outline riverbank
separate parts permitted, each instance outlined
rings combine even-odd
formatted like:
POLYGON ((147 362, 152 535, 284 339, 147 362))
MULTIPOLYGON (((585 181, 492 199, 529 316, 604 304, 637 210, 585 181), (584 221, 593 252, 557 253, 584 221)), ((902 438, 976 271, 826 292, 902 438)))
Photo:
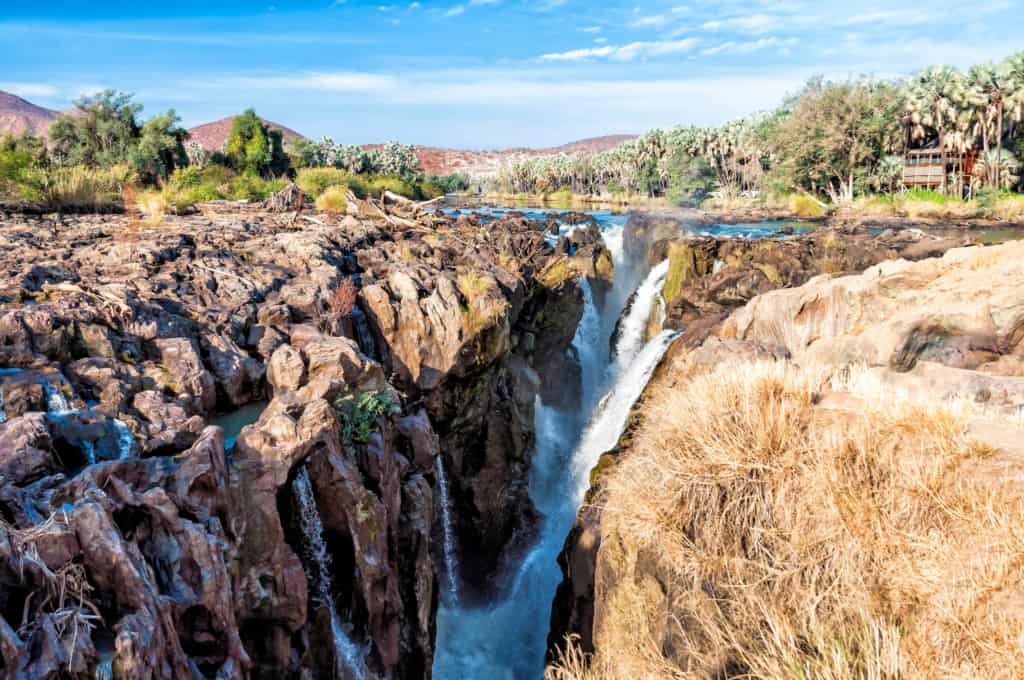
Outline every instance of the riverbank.
POLYGON ((989 248, 960 248, 922 262, 886 261, 857 276, 816 277, 803 286, 761 294, 733 313, 717 333, 692 351, 678 341, 632 414, 632 426, 602 461, 560 561, 566 575, 554 610, 552 643, 565 645, 546 677, 563 680, 693 676, 808 677, 939 676, 955 668, 957 677, 1017 676, 1024 671, 1018 649, 1024 623, 1019 539, 1024 453, 1020 409, 1024 401, 1020 329, 1024 310, 1017 292, 1024 283, 1024 243, 989 248))
POLYGON ((616 195, 587 196, 562 192, 548 194, 454 194, 448 197, 448 205, 467 209, 496 204, 517 208, 600 210, 658 215, 695 224, 735 224, 771 221, 803 221, 829 226, 879 228, 933 228, 983 230, 1020 229, 1024 232, 1024 195, 1007 195, 988 201, 960 201, 922 192, 909 198, 872 196, 857 199, 853 203, 839 207, 821 204, 807 196, 793 195, 776 198, 707 199, 698 207, 681 207, 664 198, 616 195))

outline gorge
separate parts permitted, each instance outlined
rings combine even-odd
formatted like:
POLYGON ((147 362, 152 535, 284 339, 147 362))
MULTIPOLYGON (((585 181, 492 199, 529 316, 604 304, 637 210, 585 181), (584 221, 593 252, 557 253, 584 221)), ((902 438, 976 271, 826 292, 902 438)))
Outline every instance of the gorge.
MULTIPOLYGON (((0 415, 0 584, 0 658, 7 677, 135 677, 540 678, 567 633, 593 648, 595 566, 591 499, 635 431, 648 384, 692 349, 717 358, 714 342, 732 331, 730 315, 771 290, 803 286, 820 274, 857 272, 890 258, 933 258, 963 241, 907 231, 880 234, 787 224, 728 225, 598 211, 439 210, 356 199, 347 216, 269 211, 258 206, 220 204, 215 212, 172 219, 159 229, 138 228, 127 216, 4 216, 0 221, 0 415)), ((760 337, 759 355, 794 353, 760 337)))

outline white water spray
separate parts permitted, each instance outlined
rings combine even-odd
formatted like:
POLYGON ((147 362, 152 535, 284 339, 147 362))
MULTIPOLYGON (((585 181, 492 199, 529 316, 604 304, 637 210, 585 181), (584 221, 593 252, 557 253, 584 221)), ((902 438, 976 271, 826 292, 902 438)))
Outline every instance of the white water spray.
POLYGON ((451 516, 451 510, 448 486, 443 460, 443 456, 439 454, 435 460, 435 465, 440 501, 443 536, 443 554, 445 565, 447 582, 448 598, 446 605, 450 607, 455 607, 459 606, 457 561, 456 556, 456 545, 451 516))
POLYGON ((613 448, 624 430, 630 413, 665 353, 678 334, 673 331, 663 331, 649 342, 638 354, 627 370, 620 376, 610 394, 584 433, 573 459, 574 477, 577 482, 575 490, 576 506, 582 501, 589 487, 589 474, 601 455, 613 448))
POLYGON ((638 288, 629 311, 621 323, 615 358, 620 372, 630 366, 633 360, 645 344, 648 323, 655 298, 660 296, 666 280, 670 262, 666 259, 653 268, 638 288))
POLYGON ((71 407, 66 397, 61 390, 57 389, 46 379, 41 381, 47 400, 47 412, 53 414, 65 414, 71 411, 71 407))
POLYGON ((117 435, 119 456, 119 459, 123 460, 130 457, 134 447, 134 437, 127 424, 120 420, 115 418, 112 422, 117 435))
POLYGON ((346 669, 355 680, 367 680, 367 675, 363 665, 359 648, 349 637, 343 626, 332 595, 330 557, 323 536, 323 527, 307 470, 303 465, 293 483, 293 488, 300 512, 300 518, 305 540, 307 575, 313 587, 314 600, 328 609, 336 653, 336 661, 345 665, 345 669, 340 668, 336 669, 338 675, 344 678, 346 669))

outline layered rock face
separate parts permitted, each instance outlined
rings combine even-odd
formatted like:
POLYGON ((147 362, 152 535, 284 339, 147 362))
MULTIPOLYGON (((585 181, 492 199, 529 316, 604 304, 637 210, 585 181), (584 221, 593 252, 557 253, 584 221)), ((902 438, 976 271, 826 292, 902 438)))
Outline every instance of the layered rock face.
MULTIPOLYGON (((714 325, 716 335, 695 336, 693 321, 650 385, 617 449, 605 457, 560 558, 564 576, 552 611, 551 649, 564 649, 566 635, 576 635, 584 652, 597 652, 595 672, 610 677, 640 677, 663 657, 662 669, 687 668, 698 674, 743 673, 772 678, 772 672, 743 665, 747 650, 730 647, 699 622, 733 618, 735 645, 746 635, 739 564, 764 568, 762 582, 745 573, 751 594, 764 584, 783 593, 782 574, 800 574, 809 553, 801 553, 773 533, 803 512, 779 486, 815 468, 835 473, 823 491, 876 485, 878 511, 890 522, 905 523, 906 536, 871 539, 896 544, 920 529, 915 568, 905 573, 874 571, 885 558, 864 568, 886 593, 890 579, 906 578, 922 633, 905 633, 907 654, 892 667, 923 674, 955 644, 940 645, 943 654, 923 652, 917 642, 954 630, 946 616, 967 616, 982 632, 1007 602, 1020 596, 1018 574, 991 587, 968 614, 945 601, 943 592, 974 599, 960 586, 986 567, 962 555, 952 557, 956 544, 977 546, 991 563, 1002 563, 1005 520, 1020 507, 1020 471, 1024 464, 1019 416, 1024 405, 1024 297, 1024 241, 999 246, 955 248, 934 259, 884 261, 855 276, 817 275, 798 287, 763 292, 714 325), (937 512, 956 495, 980 493, 989 499, 991 514, 983 521, 960 515, 943 520, 951 542, 937 553, 924 540, 933 530, 912 522, 904 503, 915 496, 916 474, 928 477, 930 500, 913 512, 937 512), (621 494, 640 479, 648 489, 688 487, 687 494, 662 499, 674 509, 624 505, 621 494), (853 480, 856 460, 842 460, 842 451, 901 452, 893 461, 921 459, 902 467, 872 460, 871 475, 853 480), (652 545, 648 540, 658 522, 673 516, 688 525, 673 528, 674 541, 652 545), (737 540, 725 558, 712 553, 735 527, 754 521, 750 537, 737 540), (719 408, 712 417, 687 416, 676 434, 667 425, 674 414, 709 408, 719 408), (728 448, 764 446, 765 460, 754 463, 728 448), (745 486, 756 487, 768 514, 756 516, 745 486), (738 439, 725 423, 752 426, 749 445, 738 439), (623 652, 635 642, 636 650, 659 650, 656 655, 629 657, 623 652), (807 452, 832 452, 840 459, 825 463, 807 452), (638 621, 631 637, 623 638, 623 621, 638 621), (615 529, 606 528, 605 513, 613 508, 615 529), (772 537, 767 554, 757 546, 762 537, 772 537), (895 489, 900 490, 883 509, 881 497, 895 489), (794 418, 792 434, 781 434, 788 418, 794 418), (862 426, 869 443, 854 441, 862 426), (757 398, 757 416, 744 400, 757 398), (687 499, 700 488, 710 496, 687 499), (766 388, 776 383, 804 387, 766 388)), ((778 611, 761 611, 761 630, 799 629, 802 613, 789 611, 786 596, 778 595, 778 611)), ((699 241, 718 254, 757 251, 760 244, 716 245, 699 241)), ((993 671, 993 645, 962 666, 993 671)), ((818 505, 826 533, 843 523, 831 505, 818 505)), ((1008 612, 1000 630, 1020 630, 1020 617, 1008 612)), ((850 509, 876 507, 861 490, 850 509)), ((848 603, 856 586, 835 579, 848 603)), ((894 597, 881 621, 907 603, 894 597)), ((761 246, 769 253, 797 247, 774 243, 761 246)), ((829 608, 824 595, 816 603, 823 621, 829 608)), ((822 641, 802 638, 808 655, 822 641)), ((692 256, 698 271, 709 258, 692 256)), ((778 269, 781 281, 792 280, 789 270, 778 269)), ((933 246, 912 246, 911 256, 933 246)), ((841 491, 829 498, 843 507, 841 491)), ((695 279, 717 280, 709 272, 695 279)))
MULTIPOLYGON (((843 231, 821 228, 811 233, 784 238, 744 239, 701 236, 678 238, 679 223, 672 220, 637 217, 630 220, 625 235, 625 246, 631 256, 647 260, 652 266, 667 259, 670 266, 664 288, 662 322, 665 327, 681 331, 686 346, 695 347, 716 330, 732 311, 744 305, 756 296, 781 288, 796 288, 819 274, 839 275, 858 272, 883 261, 901 258, 916 260, 940 255, 949 249, 967 243, 969 239, 937 239, 917 230, 889 231, 875 236, 863 230, 843 231)), ((687 223, 687 228, 699 230, 701 224, 687 223)))
POLYGON ((534 513, 525 489, 533 443, 533 402, 545 384, 572 381, 572 356, 566 352, 583 308, 577 275, 608 275, 606 253, 594 234, 546 240, 539 224, 514 216, 489 223, 417 212, 412 219, 373 209, 347 217, 276 215, 221 207, 227 214, 175 219, 160 228, 141 229, 123 217, 10 218, 0 223, 0 550, 0 662, 4 677, 38 678, 99 672, 121 678, 429 677, 438 593, 438 497, 434 460, 443 456, 464 552, 480 558, 466 567, 470 581, 484 576, 515 537, 531 532, 534 513), (211 416, 269 398, 267 408, 226 453, 222 431, 207 426, 211 416))

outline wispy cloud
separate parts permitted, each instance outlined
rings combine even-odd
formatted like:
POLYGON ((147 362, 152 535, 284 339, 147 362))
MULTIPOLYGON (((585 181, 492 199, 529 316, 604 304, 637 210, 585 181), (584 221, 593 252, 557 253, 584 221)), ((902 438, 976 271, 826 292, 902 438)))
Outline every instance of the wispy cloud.
POLYGON ((727 41, 701 51, 701 54, 709 56, 726 53, 739 54, 747 54, 771 47, 785 47, 795 44, 796 40, 792 38, 785 40, 781 40, 775 37, 771 37, 750 41, 741 42, 733 41, 727 41))
POLYGON ((691 52, 699 42, 695 37, 677 40, 667 41, 640 41, 618 46, 607 45, 600 47, 579 49, 556 53, 550 53, 541 55, 540 59, 544 61, 580 61, 601 58, 606 58, 621 61, 631 61, 641 57, 656 57, 691 52))

